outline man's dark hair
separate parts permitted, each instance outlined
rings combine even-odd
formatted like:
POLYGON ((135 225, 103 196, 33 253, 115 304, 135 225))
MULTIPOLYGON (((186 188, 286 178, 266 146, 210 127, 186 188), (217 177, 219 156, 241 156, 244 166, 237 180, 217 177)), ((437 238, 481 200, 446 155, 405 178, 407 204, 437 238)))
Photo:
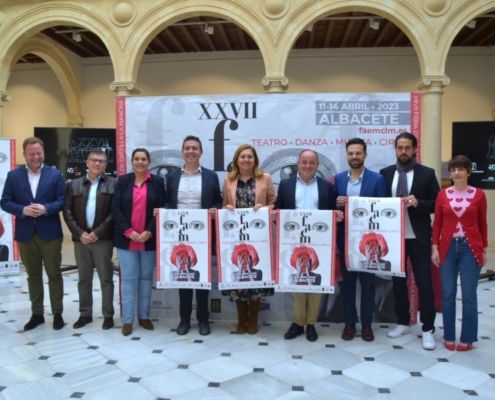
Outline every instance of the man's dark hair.
POLYGON ((357 138, 352 138, 347 141, 346 146, 346 151, 349 145, 362 145, 365 153, 367 152, 367 146, 364 140, 356 137, 357 138))
POLYGON ((182 150, 184 150, 184 145, 186 141, 195 141, 199 143, 199 147, 201 151, 203 151, 202 146, 201 139, 200 141, 199 137, 191 135, 188 135, 183 141, 182 150))
POLYGON ((23 141, 23 151, 25 151, 28 144, 30 145, 39 144, 40 144, 42 148, 44 148, 44 144, 42 140, 36 137, 29 137, 23 141))
POLYGON ((411 133, 407 132, 402 132, 396 137, 395 142, 395 147, 396 149, 398 140, 403 139, 407 139, 412 141, 412 144, 414 148, 417 148, 417 140, 416 136, 411 133))
POLYGON ((93 155, 95 155, 104 156, 107 161, 107 157, 106 154, 103 150, 99 149, 94 149, 89 152, 91 153, 88 153, 87 160, 93 155))

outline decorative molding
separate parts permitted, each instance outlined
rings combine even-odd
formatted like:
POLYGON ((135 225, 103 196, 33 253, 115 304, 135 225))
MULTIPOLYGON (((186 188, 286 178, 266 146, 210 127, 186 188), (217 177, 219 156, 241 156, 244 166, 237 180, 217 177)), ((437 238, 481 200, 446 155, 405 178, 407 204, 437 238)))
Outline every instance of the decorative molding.
POLYGON ((290 0, 261 0, 260 6, 261 10, 265 16, 271 19, 279 19, 283 17, 288 11, 290 7, 290 0))
POLYGON ((427 91, 433 88, 438 88, 438 87, 442 88, 446 86, 450 83, 450 78, 445 75, 424 75, 416 85, 417 90, 425 90, 427 91))
POLYGON ((66 127, 83 127, 84 119, 82 116, 69 116, 66 120, 66 127))
POLYGON ((141 93, 141 89, 139 89, 135 83, 131 81, 117 82, 113 81, 109 86, 111 90, 115 92, 118 97, 131 96, 136 95, 141 93))
POLYGON ((262 79, 262 83, 264 87, 266 92, 271 93, 282 93, 288 90, 289 83, 289 79, 284 76, 279 76, 281 77, 265 77, 262 79))
POLYGON ((450 9, 451 5, 451 0, 422 0, 422 7, 425 12, 430 15, 436 17, 440 16, 444 14, 450 9))
POLYGON ((131 3, 119 1, 115 3, 114 7, 110 15, 112 21, 115 25, 123 27, 128 25, 132 23, 136 16, 136 11, 134 7, 131 3))
POLYGON ((10 95, 5 91, 0 90, 0 105, 4 102, 8 102, 12 101, 12 99, 10 95))

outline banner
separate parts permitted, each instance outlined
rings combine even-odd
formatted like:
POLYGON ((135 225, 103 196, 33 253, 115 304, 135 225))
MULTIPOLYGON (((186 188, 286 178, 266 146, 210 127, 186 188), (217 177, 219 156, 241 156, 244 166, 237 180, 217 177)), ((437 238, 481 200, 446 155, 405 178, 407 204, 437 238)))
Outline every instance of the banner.
MULTIPOLYGON (((19 262, 20 258, 17 244, 14 240, 15 232, 15 217, 11 214, 7 213, 0 209, 0 275, 20 274, 19 262)), ((15 139, 2 139, 0 141, 0 193, 3 193, 4 186, 8 172, 16 168, 16 144, 15 139)))
POLYGON ((217 256, 218 280, 218 289, 240 289, 270 287, 274 287, 274 280, 272 274, 273 259, 271 242, 272 228, 268 207, 263 207, 255 211, 251 209, 237 209, 230 211, 226 209, 216 210, 217 256))
POLYGON ((201 139, 204 153, 201 158, 201 165, 217 172, 221 184, 231 168, 232 156, 240 145, 245 143, 255 146, 259 157, 261 169, 270 173, 277 192, 279 180, 297 175, 297 160, 302 149, 311 149, 317 152, 320 163, 317 174, 324 179, 332 179, 336 173, 348 169, 345 148, 346 140, 355 137, 361 137, 368 145, 367 167, 375 172, 396 162, 394 139, 400 132, 409 131, 418 136, 418 147, 421 148, 421 93, 318 93, 314 94, 277 94, 215 95, 168 97, 127 97, 117 98, 116 108, 117 156, 118 176, 132 170, 131 153, 136 147, 145 147, 151 154, 150 172, 163 176, 183 166, 182 143, 186 135, 195 135, 201 139))
POLYGON ((160 209, 157 215, 157 252, 156 285, 158 289, 169 288, 188 288, 211 289, 211 218, 207 209, 179 210, 160 209))
POLYGON ((277 233, 276 288, 276 292, 287 292, 334 293, 335 281, 335 271, 336 261, 335 257, 336 241, 336 222, 333 211, 325 210, 313 210, 309 211, 299 210, 279 210, 277 216, 277 233))
POLYGON ((353 271, 405 277, 405 245, 404 240, 405 206, 401 198, 371 198, 350 196, 346 205, 345 212, 346 235, 345 239, 346 263, 348 270, 353 271))

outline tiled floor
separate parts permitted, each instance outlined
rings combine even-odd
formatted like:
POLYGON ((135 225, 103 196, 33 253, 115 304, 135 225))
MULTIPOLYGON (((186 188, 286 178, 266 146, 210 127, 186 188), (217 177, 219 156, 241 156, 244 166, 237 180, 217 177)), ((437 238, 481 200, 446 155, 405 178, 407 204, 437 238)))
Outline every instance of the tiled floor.
MULTIPOLYGON (((124 337, 118 328, 107 331, 101 330, 102 318, 81 329, 73 330, 72 325, 78 317, 77 272, 64 274, 65 293, 64 318, 67 324, 60 332, 51 328, 52 317, 48 314, 44 325, 25 333, 21 330, 30 317, 30 304, 27 293, 26 275, 23 271, 20 276, 0 277, 0 399, 49 400, 79 398, 86 399, 290 399, 438 399, 495 398, 495 281, 482 281, 478 288, 479 310, 479 339, 472 352, 460 353, 447 351, 442 345, 441 315, 437 315, 437 350, 422 350, 419 326, 413 327, 413 333, 394 340, 387 338, 388 325, 374 324, 375 342, 367 343, 358 338, 347 343, 340 339, 342 324, 318 324, 319 341, 310 344, 303 336, 289 341, 282 339, 288 323, 264 323, 256 335, 239 335, 230 333, 235 329, 235 321, 216 321, 212 326, 212 335, 204 337, 199 335, 195 325, 187 336, 177 336, 173 330, 179 321, 170 319, 155 321, 155 331, 146 331, 135 324, 132 336, 124 337)), ((69 245, 64 250, 64 264, 74 263, 69 245)), ((495 269, 495 251, 490 251, 488 269, 495 269)), ((99 291, 95 291, 95 310, 99 307, 99 291)), ((121 320, 116 317, 116 325, 121 327, 121 320)), ((99 284, 95 275, 95 290, 99 284)), ((47 298, 44 304, 49 311, 47 298)))

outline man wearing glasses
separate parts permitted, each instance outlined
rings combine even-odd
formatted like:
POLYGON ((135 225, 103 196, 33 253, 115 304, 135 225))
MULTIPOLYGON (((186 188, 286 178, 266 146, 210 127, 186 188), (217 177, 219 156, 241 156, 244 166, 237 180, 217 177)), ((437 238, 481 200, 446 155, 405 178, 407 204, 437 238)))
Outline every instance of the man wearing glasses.
POLYGON ((74 323, 73 328, 80 328, 93 321, 92 314, 93 299, 92 294, 93 269, 96 268, 100 281, 102 296, 102 311, 104 319, 102 329, 107 330, 114 326, 113 316, 114 312, 113 301, 114 291, 112 258, 113 248, 112 240, 113 236, 114 223, 111 211, 111 204, 117 179, 104 174, 107 164, 106 154, 100 150, 93 150, 88 156, 86 163, 88 170, 87 175, 76 179, 68 184, 66 200, 63 214, 66 224, 71 231, 79 277, 78 288, 80 318, 74 323))

